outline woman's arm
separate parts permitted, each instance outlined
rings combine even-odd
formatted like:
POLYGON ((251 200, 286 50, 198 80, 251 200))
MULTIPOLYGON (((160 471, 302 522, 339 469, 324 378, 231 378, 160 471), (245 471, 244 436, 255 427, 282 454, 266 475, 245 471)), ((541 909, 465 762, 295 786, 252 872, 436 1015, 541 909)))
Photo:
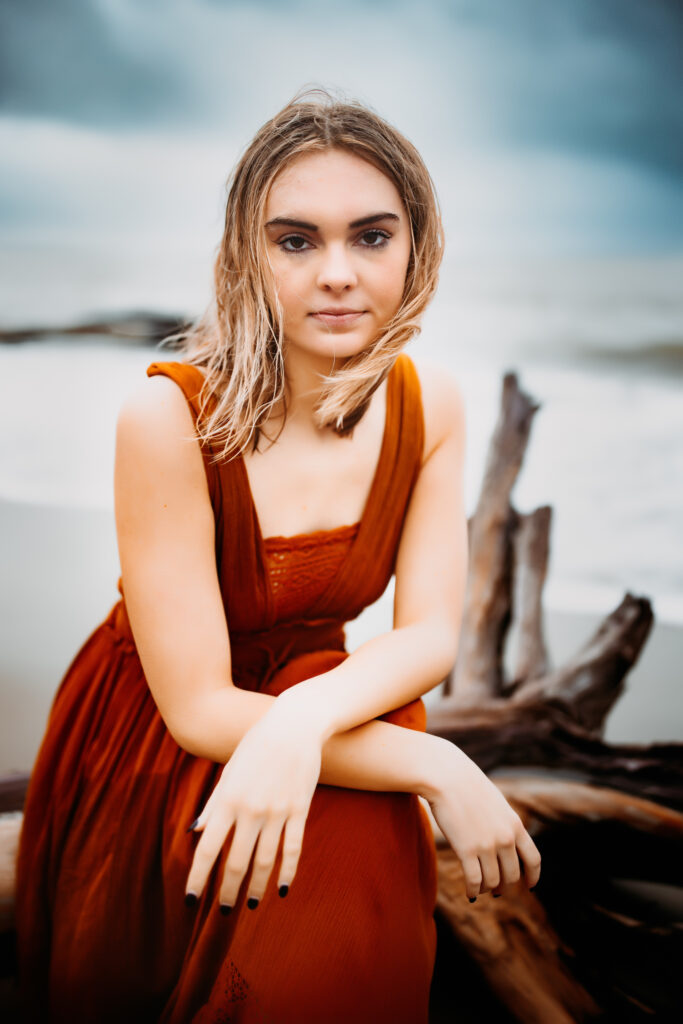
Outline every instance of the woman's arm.
POLYGON ((289 885, 296 872, 310 802, 318 782, 356 789, 419 793, 428 800, 437 823, 462 862, 469 896, 498 885, 503 873, 507 881, 520 880, 519 854, 530 868, 529 879, 537 880, 541 858, 518 816, 477 766, 456 746, 430 734, 375 720, 327 738, 320 714, 311 703, 287 701, 297 686, 277 697, 241 690, 232 684, 229 637, 215 564, 215 526, 202 457, 185 397, 172 381, 156 376, 125 404, 118 419, 114 489, 116 525, 127 610, 145 677, 161 715, 177 743, 192 753, 226 765, 195 826, 201 831, 187 882, 188 899, 197 899, 233 825, 235 841, 231 843, 220 898, 232 906, 257 842, 251 896, 259 898, 269 877, 284 827, 283 852, 279 885, 289 885))
POLYGON ((430 406, 436 441, 422 466, 410 500, 397 555, 393 630, 367 641, 332 670, 303 681, 287 691, 287 700, 315 715, 326 735, 341 732, 410 702, 440 683, 450 672, 456 657, 468 568, 468 534, 464 500, 465 420, 463 402, 457 382, 445 371, 429 380, 430 406))
POLYGON ((291 690, 277 697, 241 689, 232 685, 208 694, 192 704, 193 717, 186 730, 175 737, 180 745, 194 755, 222 763, 227 762, 245 734, 265 715, 272 719, 275 731, 286 735, 288 726, 300 736, 302 732, 314 742, 322 743, 322 760, 319 781, 324 784, 363 790, 412 792, 430 799, 438 791, 443 767, 454 744, 430 734, 381 721, 368 722, 341 734, 324 736, 318 720, 312 714, 306 723, 305 708, 287 704, 283 699, 291 690))
POLYGON ((434 736, 376 720, 334 737, 311 707, 284 708, 289 691, 279 697, 242 690, 232 684, 229 636, 215 562, 215 526, 203 462, 187 403, 181 389, 170 379, 160 376, 146 379, 141 387, 122 407, 117 424, 114 483, 117 536, 127 611, 145 676, 161 715, 177 743, 194 755, 226 763, 247 731, 276 704, 285 729, 288 714, 306 723, 312 738, 324 743, 320 780, 325 783, 361 789, 394 790, 427 794, 435 761, 447 744, 434 736))

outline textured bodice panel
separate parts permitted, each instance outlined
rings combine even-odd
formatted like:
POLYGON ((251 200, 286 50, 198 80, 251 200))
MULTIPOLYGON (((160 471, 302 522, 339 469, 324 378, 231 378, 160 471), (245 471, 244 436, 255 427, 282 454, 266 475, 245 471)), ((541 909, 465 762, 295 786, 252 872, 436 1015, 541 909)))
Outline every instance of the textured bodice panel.
MULTIPOLYGON (((233 680, 248 689, 265 689, 285 665, 296 665, 296 659, 320 651, 345 653, 345 625, 382 596, 394 572, 401 531, 423 456, 424 426, 419 378, 410 357, 400 352, 388 374, 384 432, 377 464, 361 519, 357 523, 309 534, 263 537, 242 454, 218 460, 210 443, 200 443, 215 522, 216 567, 230 636, 233 680)), ((174 380, 184 393, 196 424, 205 374, 199 367, 179 362, 154 362, 147 369, 147 376, 163 374, 174 380)), ((126 622, 125 602, 121 603, 117 619, 126 622)), ((209 409, 214 407, 214 396, 209 396, 209 409)))
POLYGON ((264 548, 274 601, 277 620, 283 622, 297 619, 305 615, 311 604, 322 595, 340 570, 356 536, 361 522, 309 534, 264 538, 264 548))

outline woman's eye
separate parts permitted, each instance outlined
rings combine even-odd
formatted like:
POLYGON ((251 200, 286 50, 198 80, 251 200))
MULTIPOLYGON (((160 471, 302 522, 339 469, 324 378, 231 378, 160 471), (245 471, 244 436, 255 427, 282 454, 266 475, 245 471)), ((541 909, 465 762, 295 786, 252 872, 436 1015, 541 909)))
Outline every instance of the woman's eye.
MULTIPOLYGON (((376 229, 372 229, 365 232, 360 237, 363 239, 371 238, 376 240, 370 243, 366 242, 361 246, 370 249, 380 249, 385 247, 391 237, 387 232, 376 229)), ((278 244, 281 249, 285 252, 292 253, 299 253, 307 251, 305 247, 308 241, 302 236, 294 235, 281 240, 278 244), (288 244, 292 246, 288 248, 288 244)))
POLYGON ((372 230, 365 232, 362 237, 366 238, 369 236, 376 236, 382 240, 379 243, 366 246, 369 248, 373 248, 377 249, 382 248, 386 245, 391 236, 387 232, 381 231, 378 229, 372 229, 372 230))
POLYGON ((277 244, 286 252, 301 252, 306 250, 296 245, 294 249, 284 248, 288 242, 301 242, 306 243, 306 239, 301 236, 289 236, 277 244))

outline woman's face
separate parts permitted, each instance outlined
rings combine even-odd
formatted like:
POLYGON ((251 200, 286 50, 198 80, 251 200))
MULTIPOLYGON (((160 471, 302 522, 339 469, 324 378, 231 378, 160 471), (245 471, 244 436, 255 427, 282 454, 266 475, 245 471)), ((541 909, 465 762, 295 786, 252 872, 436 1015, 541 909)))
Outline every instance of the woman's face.
POLYGON ((411 247, 408 217, 395 184, 373 165, 347 151, 338 149, 299 157, 279 174, 271 186, 266 206, 265 227, 267 253, 284 317, 284 335, 287 347, 296 346, 318 356, 344 358, 365 350, 399 307, 403 294, 411 247), (346 315, 334 314, 335 309, 354 311, 346 315))

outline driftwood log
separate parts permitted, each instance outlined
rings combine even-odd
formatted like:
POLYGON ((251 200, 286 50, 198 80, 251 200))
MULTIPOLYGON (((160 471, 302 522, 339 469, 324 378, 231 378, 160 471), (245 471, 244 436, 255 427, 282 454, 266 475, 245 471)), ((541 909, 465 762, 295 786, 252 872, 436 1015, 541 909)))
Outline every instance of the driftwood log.
MULTIPOLYGON (((458 657, 440 701, 428 708, 428 730, 457 744, 493 779, 523 821, 542 854, 541 879, 532 893, 519 884, 506 888, 499 900, 486 893, 471 905, 466 897, 460 862, 432 819, 437 845, 439 884, 436 916, 438 947, 430 1011, 431 1024, 479 1022, 553 1024, 595 1020, 623 1022, 645 1019, 679 1020, 683 1006, 683 891, 683 743, 608 745, 603 738, 605 719, 623 690, 625 676, 639 656, 654 621, 650 601, 629 593, 564 667, 552 668, 544 640, 542 594, 548 560, 551 511, 547 506, 524 515, 513 509, 510 496, 525 454, 536 405, 519 388, 515 373, 504 376, 500 416, 491 441, 480 498, 469 523, 469 573, 458 657), (503 655, 514 667, 506 678, 503 655)), ((13 1009, 15 960, 12 927, 15 856, 28 777, 18 775, 0 782, 0 1000, 13 1009)))
POLYGON ((427 729, 456 743, 491 777, 520 816, 542 855, 541 879, 532 893, 522 885, 509 886, 499 900, 485 893, 471 905, 466 897, 461 864, 434 822, 439 870, 437 917, 439 944, 432 996, 433 1023, 489 1020, 544 1024, 596 1020, 683 1019, 683 743, 607 745, 603 738, 606 717, 623 691, 625 676, 640 654, 654 621, 650 601, 627 593, 580 650, 564 666, 552 668, 544 639, 542 593, 547 570, 551 511, 547 506, 523 515, 511 505, 511 492, 522 463, 534 414, 539 407, 519 388, 515 373, 504 376, 500 415, 490 444, 479 501, 469 523, 469 572, 458 658, 438 703, 429 707, 427 729), (513 665, 506 678, 503 662, 513 665))
POLYGON ((122 313, 85 321, 78 324, 58 325, 37 325, 24 328, 0 328, 0 343, 18 343, 53 336, 105 335, 136 344, 148 345, 152 343, 156 343, 188 326, 188 321, 180 317, 142 312, 136 313, 122 313))

